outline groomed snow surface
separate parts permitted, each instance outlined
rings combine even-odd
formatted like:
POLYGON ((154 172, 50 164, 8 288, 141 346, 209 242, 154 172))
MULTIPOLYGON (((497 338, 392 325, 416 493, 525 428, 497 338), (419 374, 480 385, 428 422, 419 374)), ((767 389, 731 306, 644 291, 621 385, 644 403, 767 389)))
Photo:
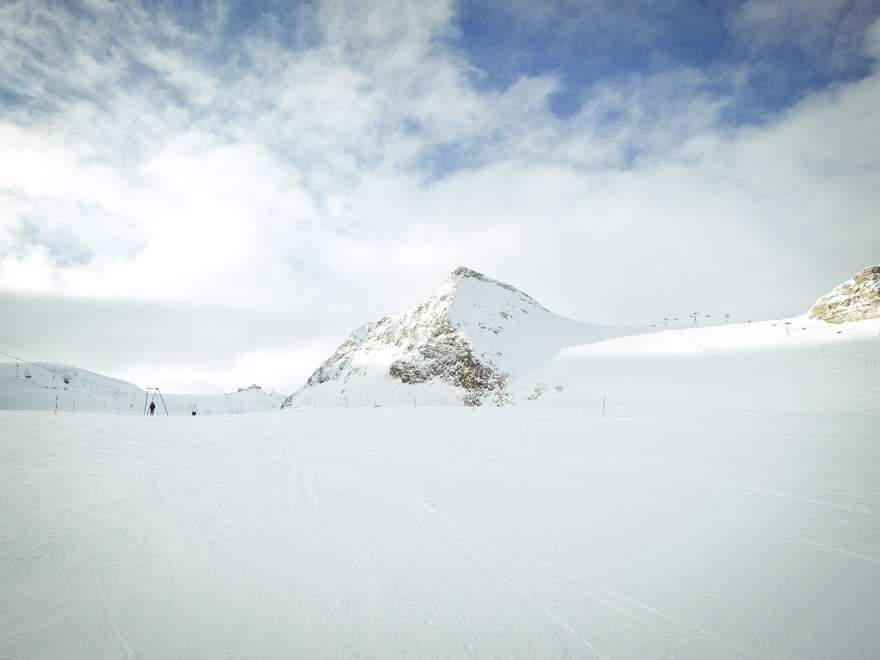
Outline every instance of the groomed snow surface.
POLYGON ((880 417, 865 412, 814 413, 733 412, 664 418, 609 404, 605 419, 593 404, 582 407, 309 409, 235 416, 159 417, 0 412, 0 658, 632 658, 875 658, 880 593, 880 417))

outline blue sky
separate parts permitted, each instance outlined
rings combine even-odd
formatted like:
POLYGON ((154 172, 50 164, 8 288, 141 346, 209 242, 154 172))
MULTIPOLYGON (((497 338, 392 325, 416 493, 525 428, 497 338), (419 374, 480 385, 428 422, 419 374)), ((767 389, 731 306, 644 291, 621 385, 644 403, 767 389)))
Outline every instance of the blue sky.
POLYGON ((564 2, 551 9, 532 10, 529 3, 470 2, 463 6, 459 23, 461 44, 473 64, 486 75, 480 81, 487 86, 499 88, 510 84, 522 75, 558 75, 562 87, 551 99, 551 110, 564 117, 578 110, 598 80, 631 74, 649 75, 686 66, 723 74, 731 69, 742 68, 744 77, 735 91, 721 80, 717 93, 732 94, 730 111, 723 116, 726 123, 759 122, 813 91, 837 81, 861 78, 869 74, 872 62, 859 47, 864 32, 880 9, 878 2, 826 3, 758 3, 685 0, 672 2, 564 2), (775 5, 784 16, 749 17, 749 6, 775 5), (833 55, 840 60, 831 64, 832 54, 840 50, 844 41, 849 53, 833 55), (767 35, 789 21, 789 28, 767 35), (796 31, 806 30, 809 37, 796 31))
POLYGON ((802 312, 814 298, 880 256, 877 204, 880 0, 768 0, 643 2, 639 0, 482 1, 318 0, 309 3, 212 1, 158 2, 71 0, 64 3, 21 0, 0 5, 0 306, 25 335, 39 325, 38 349, 99 370, 182 389, 227 389, 255 380, 290 390, 356 325, 412 305, 460 263, 524 288, 556 312, 587 320, 641 324, 697 307, 744 317, 778 317, 802 312), (166 347, 164 362, 131 355, 117 339, 134 305, 164 320, 136 340, 166 347), (44 321, 54 306, 90 326, 74 339, 44 321))

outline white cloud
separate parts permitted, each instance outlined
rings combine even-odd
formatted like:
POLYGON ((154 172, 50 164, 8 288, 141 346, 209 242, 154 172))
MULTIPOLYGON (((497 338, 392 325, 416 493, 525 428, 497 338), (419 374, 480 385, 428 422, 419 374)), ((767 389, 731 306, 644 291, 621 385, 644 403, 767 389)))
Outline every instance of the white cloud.
POLYGON ((865 36, 865 53, 869 56, 875 59, 880 59, 880 18, 876 18, 866 31, 865 36))
MULTIPOLYGON (((237 337, 237 347, 211 345, 155 369, 115 347, 120 374, 227 389, 244 384, 254 372, 270 386, 293 388, 349 327, 412 304, 455 265, 466 264, 521 286, 561 313, 600 321, 640 323, 695 307, 747 316, 795 314, 829 286, 875 258, 880 247, 874 187, 880 159, 877 74, 817 93, 760 127, 725 128, 719 116, 743 77, 740 70, 701 71, 684 68, 607 79, 585 92, 582 110, 564 121, 551 113, 546 100, 561 84, 553 77, 523 77, 501 92, 477 88, 466 55, 455 46, 455 7, 450 3, 322 3, 308 16, 309 46, 294 48, 253 34, 243 39, 235 56, 218 63, 207 53, 215 35, 189 33, 164 13, 150 14, 134 4, 95 8, 88 21, 56 8, 10 3, 0 9, 0 25, 16 25, 0 41, 0 82, 29 101, 0 116, 0 289, 112 301, 132 300, 237 311, 210 331, 237 337), (290 320, 289 340, 266 346, 249 320, 270 309, 290 320), (439 173, 425 163, 450 153, 463 155, 467 167, 439 173), (54 45, 32 63, 19 56, 42 44, 54 45), (55 33, 62 22, 73 28, 64 39, 55 33)), ((753 2, 740 19, 754 32, 780 21, 766 6, 753 2)), ((219 5, 208 29, 220 29, 229 7, 219 5)))
POLYGON ((759 51, 780 46, 794 48, 813 58, 813 66, 820 70, 840 70, 852 65, 852 58, 864 51, 865 29, 878 14, 877 0, 748 0, 731 12, 730 23, 733 29, 748 46, 759 51))

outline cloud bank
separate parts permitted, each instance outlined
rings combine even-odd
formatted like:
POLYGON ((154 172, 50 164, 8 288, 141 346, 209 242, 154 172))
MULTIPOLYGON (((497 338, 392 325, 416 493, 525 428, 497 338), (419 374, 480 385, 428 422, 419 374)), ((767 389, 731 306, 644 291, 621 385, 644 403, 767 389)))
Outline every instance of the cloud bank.
POLYGON ((526 289, 554 311, 589 321, 642 324, 697 308, 742 319, 800 314, 820 294, 880 256, 876 187, 880 168, 880 73, 880 8, 873 2, 744 2, 710 17, 687 2, 672 3, 656 16, 645 14, 645 3, 559 2, 535 12, 527 2, 507 5, 503 16, 484 3, 423 2, 203 3, 181 12, 175 4, 85 1, 65 3, 8 2, 0 9, 0 307, 13 333, 82 366, 173 389, 229 389, 254 381, 291 391, 353 326, 412 305, 457 265, 465 264, 526 289), (684 14, 699 16, 685 33, 674 26, 684 14), (714 38, 712 47, 692 36, 700 29, 714 38))

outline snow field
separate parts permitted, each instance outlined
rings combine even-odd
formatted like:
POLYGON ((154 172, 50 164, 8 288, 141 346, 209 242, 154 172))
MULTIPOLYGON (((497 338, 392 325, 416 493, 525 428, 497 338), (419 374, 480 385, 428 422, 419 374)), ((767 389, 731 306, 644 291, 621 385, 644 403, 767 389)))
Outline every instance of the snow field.
POLYGON ((876 650, 876 613, 880 608, 880 449, 876 415, 760 415, 670 419, 627 418, 572 408, 301 409, 272 414, 156 418, 92 415, 56 416, 32 412, 0 413, 0 657, 5 658, 661 658, 869 658, 876 650))

